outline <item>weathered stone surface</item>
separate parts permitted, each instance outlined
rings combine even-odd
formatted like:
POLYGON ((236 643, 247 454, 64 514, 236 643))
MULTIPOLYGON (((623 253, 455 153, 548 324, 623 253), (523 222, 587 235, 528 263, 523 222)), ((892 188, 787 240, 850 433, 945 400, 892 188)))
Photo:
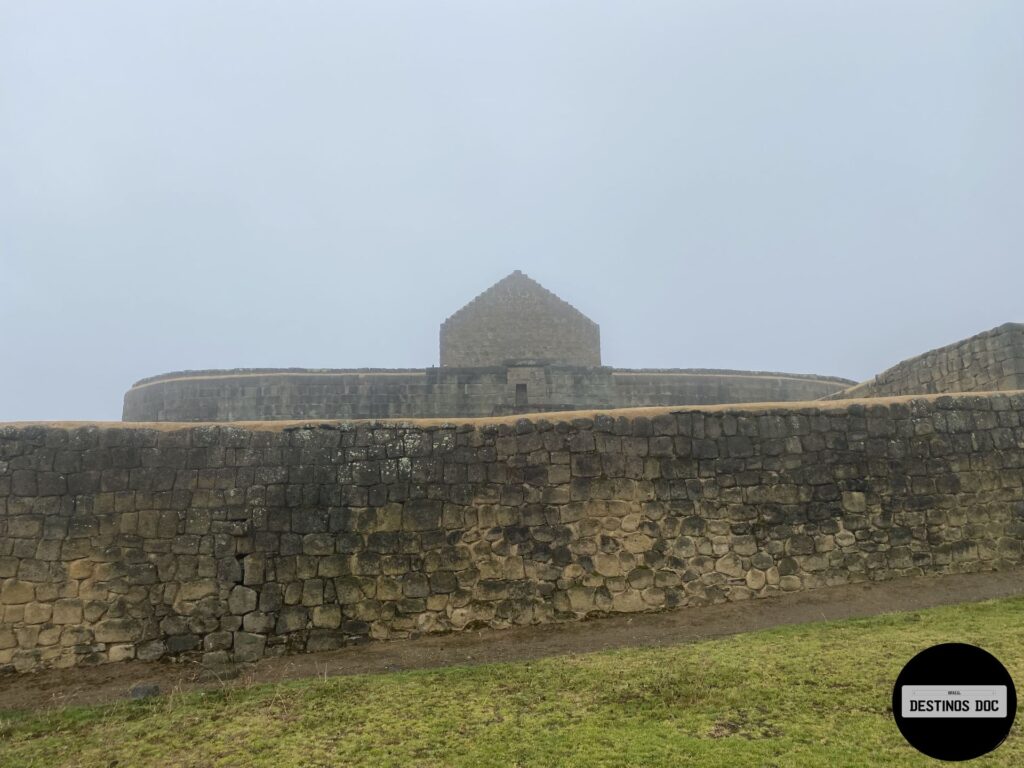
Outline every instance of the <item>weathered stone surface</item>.
POLYGON ((595 589, 588 587, 574 587, 569 589, 567 593, 571 610, 576 613, 587 613, 595 608, 595 589))
POLYGON ((795 591, 801 589, 801 579, 797 576, 783 576, 780 580, 780 586, 783 591, 795 591))
POLYGON ((715 563, 715 570, 728 576, 735 578, 739 578, 743 577, 745 572, 743 566, 741 558, 734 554, 730 553, 718 559, 715 563))
POLYGON ((325 605, 317 606, 313 611, 313 627, 335 629, 340 626, 342 617, 341 608, 339 605, 325 605))
POLYGON ((285 608, 280 612, 276 628, 276 633, 281 634, 301 630, 306 628, 309 617, 309 610, 304 607, 294 606, 285 608))
POLYGON ((517 270, 494 285, 445 321, 441 328, 441 366, 446 367, 478 367, 502 365, 509 359, 552 359, 575 365, 600 366, 599 334, 597 325, 577 310, 517 270))
POLYGON ((32 583, 11 578, 4 580, 0 587, 0 603, 8 605, 18 605, 30 602, 34 598, 35 589, 32 583))
POLYGON ((639 591, 630 589, 617 593, 612 596, 612 610, 616 612, 636 612, 646 610, 648 607, 639 591))
POLYGON ((40 624, 50 621, 53 609, 52 604, 42 603, 29 603, 24 606, 23 621, 27 624, 40 624))
MULTIPOLYGON (((297 371, 240 372, 218 371, 216 377, 204 380, 201 387, 189 376, 172 376, 126 392, 124 421, 194 421, 204 417, 215 420, 404 418, 431 417, 487 417, 496 413, 547 409, 555 405, 561 410, 662 405, 667 401, 700 405, 734 402, 807 401, 841 391, 853 382, 832 377, 780 376, 756 373, 676 371, 652 372, 558 364, 507 366, 480 369, 440 368, 412 371, 378 371, 369 376, 359 371, 318 372, 314 378, 297 371), (527 406, 517 405, 517 385, 525 385, 527 406), (465 397, 467 382, 479 395, 465 397)), ((390 466, 362 466, 359 481, 372 484, 375 470, 390 470, 390 466)), ((645 438, 641 455, 636 444, 629 445, 630 454, 647 456, 648 442, 645 438)), ((566 466, 549 474, 553 482, 566 473, 566 466)), ((88 480, 88 473, 72 476, 77 483, 88 480)), ((664 442, 658 442, 656 450, 664 451, 664 442)))
POLYGON ((164 656, 166 652, 166 644, 161 640, 140 643, 136 648, 136 658, 143 661, 154 661, 164 656))
POLYGON ((233 657, 235 661, 242 662, 249 662, 256 661, 264 655, 264 650, 266 646, 266 637, 263 635, 253 634, 246 632, 236 632, 234 635, 233 650, 233 657))
POLYGON ((197 601, 205 597, 216 595, 218 591, 218 585, 216 581, 212 579, 202 579, 204 580, 190 581, 180 584, 177 595, 180 600, 189 601, 197 601))
POLYGON ((757 569, 752 569, 746 573, 746 583, 747 587, 756 592, 762 589, 766 583, 766 577, 765 572, 757 569))
POLYGON ((203 642, 203 650, 210 652, 231 649, 233 641, 233 632, 219 631, 205 635, 203 642))
POLYGON ((243 621, 243 629, 248 633, 267 634, 272 632, 276 624, 276 615, 271 613, 253 612, 245 615, 243 621))
POLYGON ((140 625, 136 620, 128 618, 104 619, 95 625, 94 630, 96 641, 106 643, 127 642, 137 640, 140 632, 140 625))
MULTIPOLYGON (((17 522, 0 558, 0 651, 18 656, 17 668, 181 656, 209 661, 263 656, 411 634, 578 618, 594 612, 631 612, 766 597, 778 593, 924 573, 964 572, 1018 565, 1024 556, 1024 397, 1004 394, 922 399, 869 405, 839 403, 709 410, 669 408, 654 417, 598 414, 587 418, 481 423, 466 426, 359 422, 298 428, 189 427, 166 434, 129 426, 96 430, 88 448, 64 448, 63 465, 99 473, 96 482, 67 483, 39 477, 54 470, 47 427, 0 427, 0 509, 17 522), (36 486, 54 494, 13 494, 13 470, 35 476, 36 486)), ((22 474, 20 489, 29 490, 34 478, 22 474)))
POLYGON ((857 513, 862 513, 866 511, 866 501, 865 494, 861 492, 851 491, 842 493, 842 504, 843 508, 846 512, 857 513))
POLYGON ((255 590, 245 586, 237 585, 231 591, 228 601, 228 607, 231 613, 236 614, 243 615, 256 610, 259 596, 255 590))
MULTIPOLYGON (((943 392, 954 393, 1024 389, 1024 324, 1008 323, 994 329, 901 362, 870 380, 832 395, 837 399, 920 394, 943 392)), ((869 436, 886 436, 892 434, 892 425, 882 419, 867 423, 869 436)), ((934 434, 934 426, 926 422, 916 422, 915 433, 921 435, 934 434)))
POLYGON ((123 643, 121 644, 112 644, 107 650, 107 657, 110 662, 128 661, 135 657, 136 649, 134 643, 123 643))

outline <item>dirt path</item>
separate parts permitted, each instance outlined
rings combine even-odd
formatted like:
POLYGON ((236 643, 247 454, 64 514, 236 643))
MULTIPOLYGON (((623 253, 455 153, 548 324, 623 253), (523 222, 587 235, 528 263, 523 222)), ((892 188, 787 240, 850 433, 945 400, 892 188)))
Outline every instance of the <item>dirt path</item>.
POLYGON ((964 574, 842 586, 748 602, 731 603, 652 614, 618 615, 591 621, 495 630, 484 630, 423 637, 415 640, 374 643, 334 651, 262 660, 232 682, 223 682, 197 664, 130 662, 69 670, 52 670, 0 677, 0 709, 96 704, 124 698, 135 684, 154 683, 163 693, 221 686, 271 682, 312 676, 389 672, 399 670, 524 660, 547 656, 617 648, 671 645, 783 625, 858 617, 1024 594, 1024 569, 996 573, 964 574))

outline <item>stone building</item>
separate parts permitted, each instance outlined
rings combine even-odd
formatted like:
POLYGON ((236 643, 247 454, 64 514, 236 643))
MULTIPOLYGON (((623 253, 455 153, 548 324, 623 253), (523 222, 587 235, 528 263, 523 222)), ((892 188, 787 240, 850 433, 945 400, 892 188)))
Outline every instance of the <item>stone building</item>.
POLYGON ((486 290, 443 322, 440 329, 440 367, 425 369, 252 369, 189 371, 160 375, 137 382, 124 396, 124 421, 200 421, 449 417, 481 417, 514 413, 600 409, 622 407, 814 400, 840 391, 855 383, 838 377, 746 371, 695 369, 618 369, 602 365, 598 324, 520 271, 515 271, 486 290))
POLYGON ((517 270, 488 289, 447 319, 440 328, 440 363, 442 367, 469 368, 489 366, 540 365, 553 364, 586 367, 601 366, 599 327, 592 320, 524 274, 517 270))

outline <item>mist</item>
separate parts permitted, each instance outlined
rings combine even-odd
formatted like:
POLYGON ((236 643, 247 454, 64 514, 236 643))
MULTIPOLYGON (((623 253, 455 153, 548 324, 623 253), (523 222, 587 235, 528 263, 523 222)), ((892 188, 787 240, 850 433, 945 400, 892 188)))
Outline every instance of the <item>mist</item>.
POLYGON ((1024 316, 1024 5, 1018 2, 498 2, 172 2, 8 2, 0 2, 0 272, 5 353, 0 368, 0 420, 120 418, 122 394, 135 380, 165 371, 233 367, 424 367, 438 364, 438 327, 446 317, 515 268, 522 270, 601 324, 603 363, 618 367, 721 367, 867 378, 900 360, 1024 316))

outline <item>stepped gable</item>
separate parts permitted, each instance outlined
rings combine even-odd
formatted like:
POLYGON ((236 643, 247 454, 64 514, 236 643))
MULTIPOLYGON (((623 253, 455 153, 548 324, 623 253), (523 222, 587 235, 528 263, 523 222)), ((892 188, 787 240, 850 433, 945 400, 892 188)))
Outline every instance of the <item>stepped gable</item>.
POLYGON ((448 318, 440 328, 440 362, 442 367, 485 367, 527 363, 538 364, 556 364, 589 367, 600 366, 600 349, 599 326, 575 308, 517 269, 496 283, 448 318))

